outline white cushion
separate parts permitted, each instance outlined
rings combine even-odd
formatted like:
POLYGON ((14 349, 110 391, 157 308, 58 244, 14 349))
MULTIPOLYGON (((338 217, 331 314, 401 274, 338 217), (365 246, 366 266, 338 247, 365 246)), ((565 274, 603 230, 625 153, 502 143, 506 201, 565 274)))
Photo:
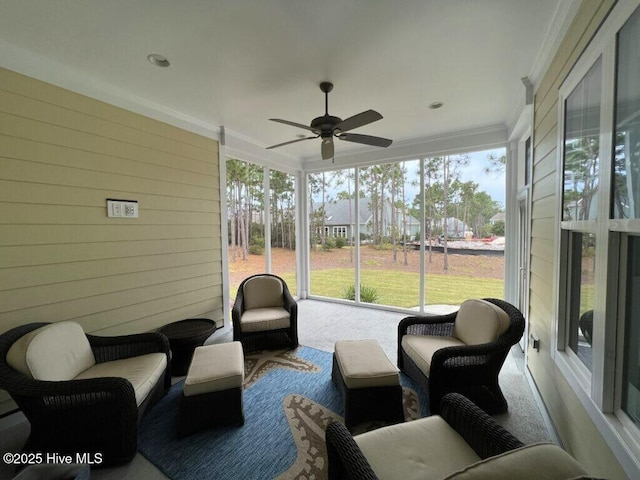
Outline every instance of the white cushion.
POLYGON ((556 445, 550 444, 534 444, 525 446, 515 450, 477 462, 447 477, 446 480, 477 480, 481 479, 502 480, 509 480, 570 479, 586 474, 585 470, 566 452, 556 445))
POLYGON ((446 347, 455 346, 465 346, 463 342, 453 337, 444 337, 420 335, 403 335, 401 345, 406 354, 410 357, 419 369, 429 378, 433 354, 438 350, 446 347))
POLYGON ((480 458, 459 434, 454 430, 440 416, 433 416, 381 428, 353 437, 367 459, 376 475, 382 480, 396 480, 440 479, 470 464, 477 462, 480 458))
POLYGON ((487 343, 494 341, 509 328, 510 320, 508 314, 502 309, 490 302, 478 299, 471 299, 463 302, 456 316, 454 327, 453 336, 457 338, 468 345, 477 345, 487 343))
POLYGON ((244 305, 244 310, 269 307, 283 307, 283 285, 277 278, 269 276, 257 276, 246 281, 243 287, 244 305))
POLYGON ((388 358, 376 340, 344 340, 336 342, 334 347, 336 360, 346 386, 351 389, 370 387, 395 386, 400 384, 398 369, 388 358))
POLYGON ((64 321, 50 324, 28 333, 19 339, 12 345, 7 354, 7 362, 15 369, 27 376, 37 380, 52 381, 60 381, 71 380, 83 371, 95 365, 95 359, 88 340, 82 328, 77 322, 64 321))
POLYGON ((124 378, 130 381, 134 389, 136 401, 138 407, 142 403, 156 384, 165 370, 167 363, 167 359, 165 353, 152 353, 143 355, 96 364, 78 375, 74 379, 85 379, 109 377, 119 377, 124 378))
POLYGON ((241 317, 240 323, 242 333, 272 330, 287 328, 290 326, 290 315, 288 311, 281 307, 267 307, 263 308, 256 308, 249 310, 245 310, 241 317))
POLYGON ((244 357, 241 342, 236 341, 227 343, 196 347, 184 384, 183 390, 184 396, 190 396, 241 387, 244 380, 244 357))

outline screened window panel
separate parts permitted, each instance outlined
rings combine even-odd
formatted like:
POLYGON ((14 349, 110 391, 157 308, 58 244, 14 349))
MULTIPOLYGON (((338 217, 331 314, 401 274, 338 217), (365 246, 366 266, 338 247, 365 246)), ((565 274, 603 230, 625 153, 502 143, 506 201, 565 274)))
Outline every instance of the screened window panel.
POLYGON ((602 62, 600 58, 567 98, 565 104, 564 164, 563 209, 562 220, 567 221, 596 220, 599 165, 601 83, 602 71, 602 62))

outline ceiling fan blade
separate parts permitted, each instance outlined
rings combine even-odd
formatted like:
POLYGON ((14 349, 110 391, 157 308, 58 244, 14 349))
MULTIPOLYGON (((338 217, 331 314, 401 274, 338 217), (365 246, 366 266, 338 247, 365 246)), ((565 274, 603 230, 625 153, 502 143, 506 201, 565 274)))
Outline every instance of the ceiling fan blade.
POLYGON ((357 143, 380 147, 387 147, 392 144, 392 140, 380 137, 366 135, 346 133, 338 136, 339 139, 357 143))
POLYGON ((381 114, 373 110, 368 110, 348 118, 344 120, 335 126, 335 129, 339 130, 342 132, 346 132, 351 130, 374 122, 383 118, 381 114))
POLYGON ((334 156, 334 147, 333 138, 329 137, 322 140, 321 151, 322 156, 323 160, 327 160, 333 158, 334 156))
POLYGON ((265 148, 268 149, 272 149, 291 144, 306 140, 318 138, 317 136, 313 136, 309 137, 301 138, 271 146, 265 148))
POLYGON ((271 118, 270 121, 272 121, 292 126, 304 129, 311 131, 315 133, 320 133, 306 125, 286 120, 281 119, 271 118))

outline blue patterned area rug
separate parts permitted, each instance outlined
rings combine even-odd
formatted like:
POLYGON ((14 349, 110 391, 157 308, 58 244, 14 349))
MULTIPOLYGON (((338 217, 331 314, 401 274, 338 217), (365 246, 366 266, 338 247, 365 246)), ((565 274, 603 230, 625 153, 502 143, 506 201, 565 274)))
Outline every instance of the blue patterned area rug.
MULTIPOLYGON (((324 430, 331 419, 342 420, 343 410, 340 392, 331 380, 332 354, 307 347, 300 347, 295 350, 266 351, 245 356, 244 414, 246 423, 239 427, 223 427, 210 429, 179 439, 176 435, 178 404, 184 382, 176 383, 164 398, 143 418, 139 433, 139 451, 168 477, 175 480, 204 478, 215 479, 327 479, 327 466, 324 430)), ((426 400, 419 388, 407 377, 401 374, 404 396, 405 416, 407 420, 427 415, 426 400)))

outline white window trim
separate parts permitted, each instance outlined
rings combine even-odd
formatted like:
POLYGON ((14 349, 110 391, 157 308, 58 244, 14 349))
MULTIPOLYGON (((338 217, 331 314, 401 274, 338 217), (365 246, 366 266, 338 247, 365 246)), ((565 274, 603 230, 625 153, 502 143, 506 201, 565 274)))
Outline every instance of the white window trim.
MULTIPOLYGON (((604 315, 604 308, 611 309, 617 298, 611 291, 611 277, 621 275, 617 268, 607 269, 609 249, 618 251, 616 244, 609 245, 610 231, 627 231, 637 226, 635 220, 623 226, 614 221, 600 221, 597 229, 596 285, 608 285, 608 289, 599 289, 595 299, 594 322, 593 365, 589 383, 581 373, 579 361, 564 350, 564 337, 561 333, 565 327, 566 321, 559 296, 559 289, 565 284, 561 282, 560 267, 564 254, 558 247, 554 256, 553 305, 553 318, 551 336, 552 346, 551 355, 559 369, 629 477, 640 478, 640 431, 619 410, 613 413, 620 399, 614 397, 614 383, 620 386, 619 371, 616 367, 616 347, 619 343, 618 315, 604 315), (618 377, 614 380, 614 371, 618 377)), ((558 148, 556 196, 561 200, 564 180, 560 174, 563 170, 564 148, 564 106, 566 98, 602 54, 603 63, 600 147, 600 162, 601 173, 599 187, 598 219, 609 218, 609 201, 601 201, 610 197, 612 136, 614 127, 615 47, 616 34, 635 10, 640 7, 640 0, 619 0, 597 33, 559 89, 557 141, 558 148)), ((562 208, 560 200, 557 205, 554 240, 555 245, 560 247, 562 208)), ((563 224, 570 228, 579 225, 563 224)))

